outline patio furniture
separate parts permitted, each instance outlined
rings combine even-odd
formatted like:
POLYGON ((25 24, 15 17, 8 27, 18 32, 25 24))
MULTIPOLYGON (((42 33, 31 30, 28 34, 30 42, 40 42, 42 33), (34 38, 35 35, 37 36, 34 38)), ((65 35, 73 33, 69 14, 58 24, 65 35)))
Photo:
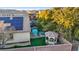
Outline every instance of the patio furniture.
POLYGON ((57 43, 58 35, 58 33, 50 31, 46 32, 45 31, 46 43, 49 44, 53 44, 53 45, 57 43))
POLYGON ((38 31, 37 27, 32 27, 32 35, 34 36, 38 36, 38 31))

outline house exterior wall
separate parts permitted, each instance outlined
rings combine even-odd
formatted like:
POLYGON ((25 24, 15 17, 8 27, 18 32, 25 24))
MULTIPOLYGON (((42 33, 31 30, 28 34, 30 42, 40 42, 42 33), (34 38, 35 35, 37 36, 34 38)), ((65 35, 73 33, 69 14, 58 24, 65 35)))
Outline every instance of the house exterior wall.
MULTIPOLYGON (((27 41, 30 42, 30 30, 31 32, 30 26, 30 22, 28 14, 26 11, 22 11, 14 10, 0 10, 0 17, 11 17, 9 18, 16 17, 23 17, 23 30, 15 30, 13 33, 13 39, 12 40, 8 40, 6 43, 6 44, 10 43, 14 43, 27 41)), ((27 45, 28 45, 28 44, 27 43, 27 45)))
POLYGON ((17 32, 19 33, 14 33, 13 35, 13 39, 6 42, 7 43, 15 43, 20 42, 31 41, 29 40, 30 38, 30 33, 28 32, 17 32))
POLYGON ((30 22, 28 13, 26 11, 22 11, 12 10, 0 10, 0 17, 23 17, 24 18, 23 21, 23 30, 21 31, 25 31, 30 32, 31 31, 30 26, 30 22))

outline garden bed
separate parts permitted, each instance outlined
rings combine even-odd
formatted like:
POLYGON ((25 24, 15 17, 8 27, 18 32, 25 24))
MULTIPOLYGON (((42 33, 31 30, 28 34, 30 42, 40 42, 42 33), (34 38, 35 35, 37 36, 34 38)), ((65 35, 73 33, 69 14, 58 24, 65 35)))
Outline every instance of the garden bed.
POLYGON ((79 40, 74 40, 72 43, 71 41, 72 45, 72 51, 79 51, 79 40))

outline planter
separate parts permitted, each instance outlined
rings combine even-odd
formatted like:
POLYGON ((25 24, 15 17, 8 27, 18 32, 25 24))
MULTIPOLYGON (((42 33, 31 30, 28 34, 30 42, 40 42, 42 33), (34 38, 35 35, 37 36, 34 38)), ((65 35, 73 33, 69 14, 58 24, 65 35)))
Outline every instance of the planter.
POLYGON ((46 45, 45 42, 45 37, 38 37, 36 38, 32 38, 31 41, 31 45, 34 46, 41 46, 46 45))
POLYGON ((72 50, 75 51, 79 51, 79 41, 75 40, 72 42, 72 50))
POLYGON ((68 42, 68 41, 63 38, 60 40, 58 40, 62 43, 60 44, 54 45, 50 45, 38 46, 26 47, 22 48, 18 48, 6 49, 1 49, 4 51, 71 51, 72 47, 72 44, 68 42))

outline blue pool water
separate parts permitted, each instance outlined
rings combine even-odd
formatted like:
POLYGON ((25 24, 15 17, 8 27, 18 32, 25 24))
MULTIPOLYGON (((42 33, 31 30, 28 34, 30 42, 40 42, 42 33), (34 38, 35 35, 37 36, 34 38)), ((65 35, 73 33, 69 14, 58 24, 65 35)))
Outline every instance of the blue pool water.
POLYGON ((12 19, 9 17, 0 17, 0 21, 4 21, 4 23, 10 23, 12 24, 10 25, 15 27, 15 30, 23 30, 23 17, 13 17, 12 19))

